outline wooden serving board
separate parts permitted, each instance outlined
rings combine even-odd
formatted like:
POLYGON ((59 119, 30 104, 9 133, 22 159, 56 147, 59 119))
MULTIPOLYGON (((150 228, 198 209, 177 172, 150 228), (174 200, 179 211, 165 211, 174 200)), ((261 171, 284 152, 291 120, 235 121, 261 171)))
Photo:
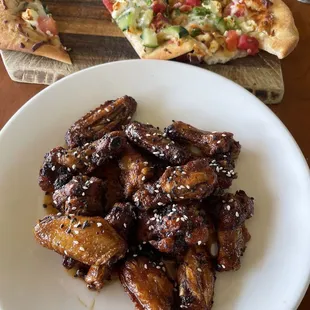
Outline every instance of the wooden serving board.
MULTIPOLYGON (((15 81, 29 83, 50 84, 72 73, 91 66, 113 61, 138 58, 136 53, 115 24, 111 21, 111 17, 100 0, 44 0, 58 23, 61 38, 64 45, 72 49, 70 55, 74 65, 68 65, 42 57, 11 51, 2 51, 3 60, 11 79, 15 81)), ((284 92, 284 88, 280 61, 274 56, 261 52, 257 56, 234 60, 224 65, 216 65, 212 66, 201 65, 205 68, 233 80, 253 93, 264 102, 269 104, 281 102, 284 92)))

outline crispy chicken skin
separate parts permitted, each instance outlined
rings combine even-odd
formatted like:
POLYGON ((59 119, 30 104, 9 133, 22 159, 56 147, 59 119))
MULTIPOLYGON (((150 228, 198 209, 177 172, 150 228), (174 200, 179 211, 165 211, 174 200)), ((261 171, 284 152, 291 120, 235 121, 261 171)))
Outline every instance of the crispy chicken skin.
POLYGON ((117 130, 121 130, 123 126, 129 123, 136 110, 137 104, 133 97, 125 96, 114 100, 106 101, 105 103, 87 114, 77 121, 69 128, 65 136, 66 142, 69 148, 73 148, 77 146, 81 146, 88 142, 100 139, 107 133, 117 130))
POLYGON ((129 140, 133 143, 153 154, 155 156, 170 163, 171 165, 175 165, 184 164, 189 160, 189 154, 180 146, 169 138, 158 129, 151 125, 145 124, 135 121, 126 126, 125 132, 129 140))
POLYGON ((206 250, 201 247, 192 247, 187 252, 182 263, 179 267, 177 274, 177 277, 179 286, 180 308, 190 309, 191 310, 210 310, 213 304, 214 289, 215 283, 215 271, 213 264, 206 251, 206 250))
POLYGON ((224 231, 219 230, 218 233, 219 251, 217 261, 217 271, 227 271, 236 270, 240 269, 241 265, 241 257, 245 251, 246 247, 246 243, 250 240, 251 237, 245 225, 243 225, 233 230, 222 230, 224 231))
POLYGON ((127 240, 132 229, 135 223, 136 217, 135 211, 135 206, 128 202, 126 203, 116 203, 110 211, 105 217, 105 219, 119 234, 124 240, 127 240))
POLYGON ((140 256, 140 257, 130 259, 126 261, 120 270, 119 275, 120 280, 125 290, 129 295, 138 310, 171 310, 173 303, 173 285, 168 279, 165 273, 160 269, 158 269, 145 257, 140 256))
POLYGON ((254 200, 252 197, 248 197, 244 191, 240 190, 234 194, 228 193, 220 197, 210 197, 210 202, 207 202, 208 207, 210 212, 215 216, 217 228, 220 230, 231 230, 236 228, 244 224, 245 220, 251 218, 254 213, 254 200))
POLYGON ((103 215, 102 196, 103 194, 104 184, 102 180, 95 177, 81 176, 74 176, 73 179, 61 188, 53 193, 53 203, 56 208, 62 213, 66 214, 85 215, 92 216, 99 215, 103 215))
POLYGON ((209 165, 209 159, 198 159, 193 161, 192 161, 183 166, 171 167, 167 167, 164 173, 160 179, 159 183, 162 189, 165 193, 170 195, 173 201, 180 201, 188 199, 195 199, 199 200, 208 196, 212 193, 217 184, 217 177, 213 170, 209 165))
POLYGON ((159 184, 155 182, 156 183, 146 183, 143 188, 139 189, 133 196, 133 200, 136 205, 137 206, 141 209, 143 210, 147 210, 152 208, 156 208, 167 204, 171 202, 171 196, 167 196, 167 194, 162 191, 159 184))
POLYGON ((55 148, 45 155, 45 159, 42 168, 40 169, 39 184, 42 190, 51 192, 55 189, 59 188, 65 184, 71 179, 73 175, 81 174, 88 174, 93 171, 96 167, 100 166, 112 157, 112 158, 119 154, 124 148, 126 144, 126 138, 123 133, 115 131, 107 134, 102 138, 91 143, 88 143, 81 147, 73 149, 65 149, 61 147, 55 148))
POLYGON ((127 247, 126 243, 110 225, 102 217, 91 217, 77 216, 73 217, 67 216, 59 216, 49 215, 40 220, 34 229, 34 234, 36 239, 42 246, 52 250, 62 255, 66 255, 86 265, 101 265, 110 264, 124 257, 127 247))
POLYGON ((173 123, 166 128, 165 132, 167 136, 174 140, 181 141, 192 144, 193 145, 200 149, 205 156, 211 156, 218 153, 226 153, 231 151, 232 147, 236 142, 233 138, 233 134, 228 132, 215 132, 203 131, 196 128, 188 124, 179 121, 173 123))
POLYGON ((154 168, 151 163, 144 158, 142 154, 135 150, 132 146, 128 144, 124 151, 122 156, 119 161, 119 166, 121 170, 121 180, 124 188, 124 192, 125 198, 130 198, 138 189, 142 187, 147 180, 153 177, 154 173, 154 168))
POLYGON ((151 210, 140 215, 140 218, 138 224, 138 239, 145 242, 149 242, 154 247, 161 252, 175 255, 182 254, 187 247, 197 244, 206 244, 208 240, 210 223, 204 211, 199 209, 199 203, 193 203, 189 204, 173 204, 159 209, 151 210))

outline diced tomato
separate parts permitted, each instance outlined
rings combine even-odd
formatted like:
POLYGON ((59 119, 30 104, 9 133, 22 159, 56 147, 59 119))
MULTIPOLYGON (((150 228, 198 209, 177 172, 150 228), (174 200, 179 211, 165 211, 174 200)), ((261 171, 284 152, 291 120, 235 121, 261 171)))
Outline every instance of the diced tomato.
POLYGON ((159 1, 155 0, 152 4, 152 8, 153 10, 155 15, 159 13, 164 13, 166 11, 167 5, 161 1, 159 1))
POLYGON ((199 0, 185 0, 185 4, 186 4, 193 7, 197 6, 201 6, 201 1, 199 0))
POLYGON ((188 5, 185 4, 185 5, 180 6, 179 9, 181 12, 188 12, 192 10, 192 7, 188 5))
POLYGON ((48 34, 50 33, 52 35, 57 35, 58 33, 57 26, 55 21, 52 17, 48 16, 40 16, 38 19, 38 26, 41 31, 48 34))
POLYGON ((229 30, 227 33, 226 39, 225 40, 227 49, 230 51, 234 51, 236 50, 238 45, 239 37, 236 31, 234 30, 229 30))
POLYGON ((259 43, 257 39, 253 37, 247 36, 249 35, 242 34, 239 38, 238 45, 238 49, 242 50, 246 50, 249 55, 255 55, 259 50, 259 43))
POLYGON ((113 3, 109 0, 102 0, 103 3, 109 12, 112 13, 113 9, 113 3))
POLYGON ((162 13, 158 13, 154 18, 151 24, 154 29, 154 30, 158 30, 162 28, 168 24, 168 20, 164 15, 163 17, 162 13))
POLYGON ((245 15, 246 15, 246 6, 242 3, 235 3, 231 2, 230 4, 226 6, 223 12, 223 16, 225 17, 228 16, 232 16, 241 17, 245 15))

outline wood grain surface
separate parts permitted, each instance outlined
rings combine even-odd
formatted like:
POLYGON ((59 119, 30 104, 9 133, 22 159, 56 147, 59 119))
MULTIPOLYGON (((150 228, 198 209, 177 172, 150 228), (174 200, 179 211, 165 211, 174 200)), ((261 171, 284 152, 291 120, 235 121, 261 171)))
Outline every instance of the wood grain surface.
MULTIPOLYGON (((297 27, 300 33, 300 42, 295 51, 288 57, 282 61, 282 66, 285 89, 285 94, 281 103, 282 104, 270 106, 271 110, 275 113, 288 128, 299 145, 306 159, 309 164, 310 152, 310 123, 309 119, 310 115, 310 40, 310 5, 303 4, 295 0, 286 0, 293 13, 297 27)), ((2 128, 12 115, 28 100, 34 95, 47 86, 42 85, 17 83, 12 81, 7 74, 1 61, 0 62, 0 128, 2 128)), ((310 291, 309 289, 297 310, 310 310, 310 291)), ((296 266, 296 268, 304 268, 309 266, 296 266)), ((292 157, 292 165, 294 160, 292 157)))
MULTIPOLYGON (((94 65, 114 61, 138 58, 138 56, 117 26, 111 22, 111 15, 105 8, 100 0, 46 0, 45 2, 57 21, 63 44, 72 49, 70 55, 73 61, 73 65, 64 64, 42 57, 17 52, 7 51, 2 52, 3 59, 8 72, 12 80, 29 83, 50 84, 69 74, 94 65)), ((284 88, 280 61, 274 56, 263 52, 254 57, 249 57, 232 61, 227 64, 210 66, 206 65, 201 66, 228 78, 246 88, 267 104, 276 103, 281 101, 284 92, 284 88)))

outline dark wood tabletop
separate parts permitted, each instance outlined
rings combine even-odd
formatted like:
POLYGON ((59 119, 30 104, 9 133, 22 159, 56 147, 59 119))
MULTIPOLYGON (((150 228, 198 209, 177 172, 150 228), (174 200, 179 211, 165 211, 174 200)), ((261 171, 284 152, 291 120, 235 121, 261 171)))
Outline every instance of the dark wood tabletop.
MULTIPOLYGON (((294 52, 282 61, 282 65, 285 87, 285 93, 283 101, 280 104, 269 107, 281 120, 287 127, 299 145, 306 159, 309 164, 310 152, 310 42, 310 4, 303 4, 295 0, 286 0, 294 15, 296 24, 300 34, 300 41, 298 46, 294 52)), ((15 112, 34 95, 47 86, 41 85, 15 83, 11 81, 5 70, 2 62, 0 59, 0 127, 1 129, 4 125, 15 112)), ((299 308, 299 310, 310 310, 310 290, 309 288, 299 308)))

